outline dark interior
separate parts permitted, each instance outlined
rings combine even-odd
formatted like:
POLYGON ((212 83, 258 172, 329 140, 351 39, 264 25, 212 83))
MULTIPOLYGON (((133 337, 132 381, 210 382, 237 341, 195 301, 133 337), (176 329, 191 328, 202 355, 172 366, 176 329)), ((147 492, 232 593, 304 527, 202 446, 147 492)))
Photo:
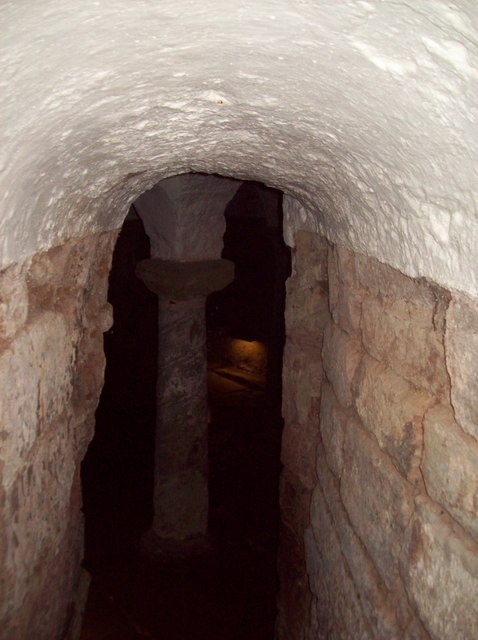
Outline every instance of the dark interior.
POLYGON ((208 297, 207 312, 209 366, 208 381, 211 421, 209 427, 209 532, 212 543, 207 554, 191 559, 152 559, 141 548, 141 537, 152 521, 153 459, 157 341, 157 298, 133 275, 136 262, 149 256, 149 242, 140 220, 131 211, 117 241, 110 278, 109 299, 114 309, 114 326, 104 336, 107 361, 104 387, 96 417, 96 433, 82 466, 85 525, 85 567, 93 575, 81 640, 151 638, 170 640, 234 639, 273 640, 278 585, 276 567, 281 428, 280 401, 281 358, 284 339, 284 284, 289 270, 289 253, 282 241, 281 194, 256 183, 244 183, 225 211, 227 224, 223 256, 236 263, 236 280, 224 290, 208 297), (236 346, 243 351, 239 360, 234 353, 236 346), (267 358, 258 359, 255 354, 267 354, 267 358))

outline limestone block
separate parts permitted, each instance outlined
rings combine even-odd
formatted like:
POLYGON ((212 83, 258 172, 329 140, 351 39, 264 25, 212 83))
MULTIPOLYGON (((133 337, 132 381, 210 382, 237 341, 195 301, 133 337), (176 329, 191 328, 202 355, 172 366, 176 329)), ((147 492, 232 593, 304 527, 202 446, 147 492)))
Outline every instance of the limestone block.
POLYGON ((9 484, 39 434, 43 433, 64 410, 71 397, 72 390, 71 373, 75 358, 74 346, 68 334, 68 329, 61 315, 47 312, 14 340, 0 358, 0 385, 2 392, 0 399, 0 418, 2 445, 0 449, 0 458, 4 465, 4 483, 9 484))
POLYGON ((333 638, 358 638, 363 640, 374 637, 362 608, 361 598, 353 581, 341 550, 341 545, 322 490, 319 485, 313 492, 311 504, 311 527, 305 533, 305 545, 307 568, 309 575, 310 587, 317 603, 318 629, 328 637, 324 632, 328 629, 333 631, 333 638))
POLYGON ((327 242, 318 235, 299 231, 296 238, 296 248, 293 254, 293 271, 286 283, 287 292, 285 318, 287 336, 307 336, 312 341, 316 341, 321 334, 329 318, 327 271, 327 242))
POLYGON ((447 312, 446 321, 446 361, 451 382, 451 397, 457 421, 466 432, 478 439, 478 365, 478 299, 470 298, 462 294, 454 293, 447 312))
POLYGON ((16 340, 13 349, 6 350, 0 358, 0 384, 2 391, 0 398, 0 435, 1 439, 0 458, 4 467, 4 484, 10 484, 24 457, 32 446, 37 435, 37 420, 39 373, 34 363, 30 361, 32 346, 29 334, 24 334, 21 338, 16 340))
POLYGON ((414 616, 408 624, 401 627, 401 631, 399 637, 407 638, 405 640, 430 640, 430 636, 419 619, 414 616))
POLYGON ((409 277, 399 270, 373 257, 359 253, 354 253, 355 271, 357 286, 362 289, 367 290, 370 298, 382 298, 392 301, 415 301, 416 304, 433 307, 435 303, 435 296, 433 290, 425 280, 420 280, 409 277))
POLYGON ((10 339, 22 328, 27 318, 28 312, 28 292, 25 280, 24 272, 25 270, 24 265, 15 265, 0 272, 0 347, 1 341, 10 339))
POLYGON ((72 374, 72 394, 71 398, 72 420, 75 425, 74 434, 79 458, 82 459, 86 452, 88 445, 94 434, 95 420, 95 412, 99 401, 104 375, 106 360, 103 350, 103 340, 100 332, 84 330, 77 345, 77 359, 72 374))
POLYGON ((329 322, 326 327, 324 335, 323 358, 323 363, 325 372, 334 389, 336 395, 340 403, 345 407, 351 407, 353 398, 352 395, 352 385, 359 361, 361 357, 361 346, 359 342, 353 339, 340 329, 333 322, 329 322))
POLYGON ((355 387, 356 396, 355 405, 358 413, 366 429, 375 436, 381 448, 392 456, 401 473, 407 477, 412 477, 420 462, 423 446, 422 420, 425 413, 434 400, 428 394, 416 389, 405 380, 379 362, 367 356, 363 357, 355 387))
MULTIPOLYGON (((412 288, 409 292, 410 298, 394 300, 389 298, 370 298, 365 300, 362 306, 362 319, 361 323, 364 345, 370 355, 383 362, 400 375, 415 385, 438 397, 445 397, 448 392, 448 380, 445 362, 442 327, 436 316, 436 302, 431 300, 424 304, 419 292, 412 288)), ((400 275, 400 280, 404 277, 400 275)))
POLYGON ((360 282, 357 276, 356 265, 356 254, 352 251, 339 245, 334 245, 331 251, 335 254, 336 258, 339 280, 341 284, 351 290, 356 289, 361 290, 360 286, 360 282))
POLYGON ((294 277, 298 278, 303 285, 307 287, 322 282, 327 281, 329 244, 325 238, 319 234, 306 231, 298 231, 295 236, 294 267, 293 271, 294 277))
POLYGON ((293 291, 294 283, 289 279, 286 284, 287 298, 285 317, 287 335, 314 336, 320 339, 320 336, 329 318, 328 297, 328 293, 324 283, 318 283, 311 287, 300 287, 293 291))
POLYGON ((112 306, 107 302, 108 282, 112 253, 118 231, 84 237, 81 242, 70 240, 63 245, 38 254, 32 258, 27 275, 29 302, 29 316, 34 317, 48 310, 62 314, 68 323, 72 341, 77 340, 82 329, 86 329, 92 334, 96 333, 100 334, 110 328, 112 321, 112 306))
POLYGON ((302 540, 303 533, 309 522, 310 516, 310 500, 311 492, 305 488, 296 474, 294 469, 290 469, 285 467, 280 478, 280 499, 281 521, 287 528, 291 532, 296 536, 296 538, 302 540))
POLYGON ((304 488, 311 492, 317 482, 316 471, 316 456, 317 444, 319 440, 319 432, 318 421, 299 424, 293 423, 285 423, 282 435, 281 460, 283 465, 297 476, 304 488))
POLYGON ((388 591, 383 582, 366 548, 354 531, 340 497, 338 481, 334 478, 324 462, 323 452, 319 448, 318 475, 320 484, 334 523, 335 529, 340 540, 341 549, 358 592, 363 610, 375 637, 381 640, 395 640, 399 638, 404 638, 418 640, 428 640, 428 636, 414 613, 409 606, 406 594, 401 584, 397 582, 393 591, 388 591))
MULTIPOLYGON (((318 463, 317 467, 319 482, 340 543, 340 547, 355 585, 359 594, 363 609, 371 628, 381 640, 394 639, 398 636, 400 630, 388 597, 388 592, 367 550, 353 529, 340 497, 339 484, 328 469, 325 461, 323 451, 319 451, 318 463)), ((315 537, 321 540, 322 553, 328 554, 329 539, 322 537, 321 530, 314 530, 315 537)), ((313 499, 311 507, 311 521, 314 527, 315 520, 314 511, 316 504, 313 499)))
MULTIPOLYGON (((32 608, 37 600, 43 598, 45 574, 53 577, 58 565, 65 574, 58 577, 62 581, 68 580, 67 566, 59 555, 64 546, 66 533, 73 520, 70 507, 72 485, 76 467, 73 448, 73 439, 65 438, 65 431, 58 426, 39 440, 29 456, 25 456, 23 466, 18 472, 7 491, 5 518, 8 523, 7 536, 7 545, 2 572, 9 571, 14 575, 14 582, 7 602, 0 603, 22 619, 22 624, 36 624, 24 616, 23 608, 27 597, 32 608)), ((64 606, 69 594, 57 594, 55 582, 51 588, 58 600, 51 604, 56 609, 56 602, 64 606)), ((66 551, 73 557, 76 549, 71 547, 66 551)), ((41 627, 41 620, 36 620, 37 630, 41 627)), ((49 637, 35 632, 34 637, 49 637)), ((80 504, 75 514, 78 519, 80 504)), ((15 637, 33 637, 27 634, 15 637)), ((54 618, 51 610, 46 613, 54 618)), ((44 612, 38 611, 39 618, 44 612)))
POLYGON ((402 478, 386 455, 378 447, 372 438, 358 429, 347 431, 345 442, 345 460, 341 485, 341 497, 353 526, 374 562, 381 576, 388 588, 392 588, 398 576, 398 559, 405 529, 412 514, 414 493, 412 486, 402 478))
POLYGON ((322 362, 320 348, 311 342, 306 343, 289 340, 284 351, 283 374, 283 416, 286 422, 305 424, 309 423, 318 424, 319 416, 319 407, 323 375, 322 362))
POLYGON ((419 498, 414 516, 408 527, 401 559, 401 571, 409 597, 424 625, 433 640, 467 640, 478 637, 478 545, 440 509, 425 498, 419 498))
POLYGON ((324 446, 328 465, 333 473, 340 478, 343 466, 343 452, 344 440, 347 423, 350 418, 349 414, 345 411, 337 400, 335 394, 331 385, 325 381, 322 388, 322 394, 320 410, 320 432, 324 446))
MULTIPOLYGON (((332 628, 334 624, 332 616, 332 599, 333 595, 330 592, 330 587, 326 579, 325 569, 322 565, 322 554, 315 537, 312 528, 308 527, 305 531, 304 536, 304 541, 309 588, 312 593, 311 619, 307 631, 307 637, 327 638, 327 631, 332 628), (316 632, 316 636, 312 636, 312 630, 316 632)), ((339 628, 343 633, 342 622, 339 628)))
POLYGON ((451 410, 443 406, 437 406, 430 410, 425 417, 424 424, 424 436, 425 444, 422 468, 427 490, 430 496, 440 504, 478 541, 478 443, 472 438, 466 436, 457 426, 451 410))
POLYGON ((355 271, 355 257, 353 253, 335 245, 329 252, 329 261, 328 265, 329 281, 329 292, 330 310, 335 323, 348 333, 353 334, 359 331, 361 319, 362 291, 359 286, 355 271))
POLYGON ((329 305, 333 320, 338 324, 336 313, 334 313, 338 303, 340 289, 342 284, 339 278, 338 258, 335 245, 333 245, 329 248, 328 255, 328 272, 327 274, 329 286, 329 305))
POLYGON ((343 330, 352 335, 360 331, 362 312, 362 302, 354 291, 341 286, 337 292, 335 304, 331 305, 331 313, 334 320, 343 330))

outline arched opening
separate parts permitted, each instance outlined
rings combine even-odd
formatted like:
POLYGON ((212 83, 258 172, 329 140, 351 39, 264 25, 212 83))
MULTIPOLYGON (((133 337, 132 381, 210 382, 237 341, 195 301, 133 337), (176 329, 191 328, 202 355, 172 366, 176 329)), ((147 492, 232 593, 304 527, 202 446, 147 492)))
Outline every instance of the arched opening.
POLYGON ((207 307, 210 424, 209 429, 209 522, 210 549, 199 557, 151 558, 142 548, 142 537, 153 518, 155 402, 157 367, 157 299, 135 275, 135 264, 149 255, 149 240, 133 206, 123 225, 114 253, 108 296, 114 310, 114 324, 104 337, 107 362, 104 388, 96 416, 96 434, 83 463, 84 508, 86 517, 86 566, 93 576, 82 638, 133 637, 160 632, 164 638, 272 638, 276 615, 278 514, 281 425, 280 408, 281 350, 284 340, 285 279, 289 268, 288 251, 283 243, 281 194, 258 183, 244 183, 224 212, 226 221, 224 256, 236 263, 236 280, 225 289, 209 297, 207 307))

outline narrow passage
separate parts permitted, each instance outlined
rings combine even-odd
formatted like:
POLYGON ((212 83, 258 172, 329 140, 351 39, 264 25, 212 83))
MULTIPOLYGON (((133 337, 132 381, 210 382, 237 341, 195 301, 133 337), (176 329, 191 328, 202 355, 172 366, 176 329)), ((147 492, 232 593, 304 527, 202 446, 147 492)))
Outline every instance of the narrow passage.
MULTIPOLYGON (((129 278, 127 268, 117 277, 114 264, 110 286, 110 297, 115 309, 115 327, 105 340, 107 367, 104 390, 97 413, 96 436, 91 444, 82 468, 86 538, 85 568, 93 575, 81 640, 129 640, 151 638, 158 640, 272 640, 276 611, 277 583, 276 560, 280 440, 281 434, 280 402, 276 394, 266 393, 264 378, 233 367, 213 365, 209 372, 209 401, 211 412, 209 431, 210 551, 202 557, 186 560, 154 561, 141 550, 141 536, 152 520, 153 454, 156 365, 156 298, 137 281, 129 278)), ((120 263, 141 259, 148 249, 136 241, 134 254, 129 254, 135 227, 130 223, 126 239, 120 235, 116 255, 123 253, 120 263)))

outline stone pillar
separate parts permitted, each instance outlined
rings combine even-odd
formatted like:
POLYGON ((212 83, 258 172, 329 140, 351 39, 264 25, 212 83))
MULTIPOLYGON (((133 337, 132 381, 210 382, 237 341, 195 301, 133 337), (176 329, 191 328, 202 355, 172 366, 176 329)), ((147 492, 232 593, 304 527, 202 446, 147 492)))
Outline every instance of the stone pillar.
POLYGON ((207 295, 228 285, 234 278, 234 264, 226 260, 182 262, 163 260, 157 258, 138 262, 136 273, 149 289, 159 296, 159 319, 157 404, 155 451, 154 519, 152 531, 147 540, 147 547, 156 553, 192 552, 207 532, 208 510, 208 488, 207 477, 208 463, 207 434, 206 341, 205 302, 207 295))

